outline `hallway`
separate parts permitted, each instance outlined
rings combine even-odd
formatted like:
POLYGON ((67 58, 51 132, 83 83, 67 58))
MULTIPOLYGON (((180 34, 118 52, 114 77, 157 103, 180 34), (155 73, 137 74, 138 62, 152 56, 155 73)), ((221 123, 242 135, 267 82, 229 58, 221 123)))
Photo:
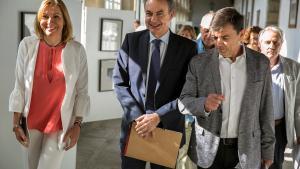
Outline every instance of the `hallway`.
MULTIPOLYGON (((84 123, 82 126, 81 134, 80 138, 78 142, 77 151, 77 156, 76 169, 120 169, 119 147, 119 143, 120 123, 121 123, 120 119, 115 119, 111 120, 99 121, 84 123)), ((283 169, 292 169, 292 161, 285 161, 283 169)), ((292 155, 286 152, 286 159, 292 155)))

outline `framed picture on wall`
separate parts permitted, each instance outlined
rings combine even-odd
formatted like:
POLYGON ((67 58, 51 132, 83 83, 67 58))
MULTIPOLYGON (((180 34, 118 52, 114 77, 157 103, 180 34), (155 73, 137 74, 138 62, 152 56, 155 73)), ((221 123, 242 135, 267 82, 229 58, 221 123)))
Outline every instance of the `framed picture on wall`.
POLYGON ((297 26, 297 20, 298 10, 298 6, 299 0, 290 0, 290 4, 289 17, 289 22, 288 24, 289 28, 296 28, 297 26))
POLYGON ((100 45, 100 51, 116 51, 120 48, 122 41, 122 33, 123 21, 119 19, 115 19, 101 18, 100 45))
POLYGON ((36 12, 21 12, 21 25, 20 23, 21 27, 20 29, 21 35, 20 34, 20 39, 21 41, 24 37, 33 35, 34 33, 34 21, 36 16, 36 12))
POLYGON ((114 89, 112 79, 113 70, 116 60, 114 59, 102 59, 104 60, 99 60, 99 91, 101 92, 106 91, 110 91, 114 89))

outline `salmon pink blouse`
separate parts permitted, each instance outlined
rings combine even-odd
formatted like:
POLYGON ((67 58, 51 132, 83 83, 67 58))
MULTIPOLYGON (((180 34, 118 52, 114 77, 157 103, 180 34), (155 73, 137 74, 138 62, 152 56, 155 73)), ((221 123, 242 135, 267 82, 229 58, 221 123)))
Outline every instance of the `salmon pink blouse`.
POLYGON ((65 79, 63 71, 62 57, 62 51, 66 44, 64 43, 54 47, 49 46, 41 39, 39 46, 35 67, 32 92, 31 102, 27 121, 28 123, 28 129, 35 129, 41 132, 46 133, 58 132, 56 131, 62 130, 61 111, 61 106, 64 98, 66 87, 65 79))

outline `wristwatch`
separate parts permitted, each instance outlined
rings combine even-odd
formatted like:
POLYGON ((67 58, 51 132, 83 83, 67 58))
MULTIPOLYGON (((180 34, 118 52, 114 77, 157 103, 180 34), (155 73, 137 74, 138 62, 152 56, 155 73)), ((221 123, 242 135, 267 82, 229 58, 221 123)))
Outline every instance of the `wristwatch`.
POLYGON ((74 126, 77 125, 81 128, 82 120, 75 120, 73 124, 74 126))

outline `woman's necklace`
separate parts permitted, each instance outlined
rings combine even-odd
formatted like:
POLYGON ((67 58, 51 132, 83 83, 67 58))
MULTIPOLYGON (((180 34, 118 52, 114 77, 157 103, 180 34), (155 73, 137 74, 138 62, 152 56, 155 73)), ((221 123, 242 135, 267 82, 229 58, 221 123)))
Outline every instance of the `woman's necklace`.
POLYGON ((57 42, 56 44, 55 42, 53 46, 51 43, 49 43, 45 38, 44 40, 45 42, 48 46, 53 47, 54 47, 58 46, 64 42, 61 41, 57 42))

